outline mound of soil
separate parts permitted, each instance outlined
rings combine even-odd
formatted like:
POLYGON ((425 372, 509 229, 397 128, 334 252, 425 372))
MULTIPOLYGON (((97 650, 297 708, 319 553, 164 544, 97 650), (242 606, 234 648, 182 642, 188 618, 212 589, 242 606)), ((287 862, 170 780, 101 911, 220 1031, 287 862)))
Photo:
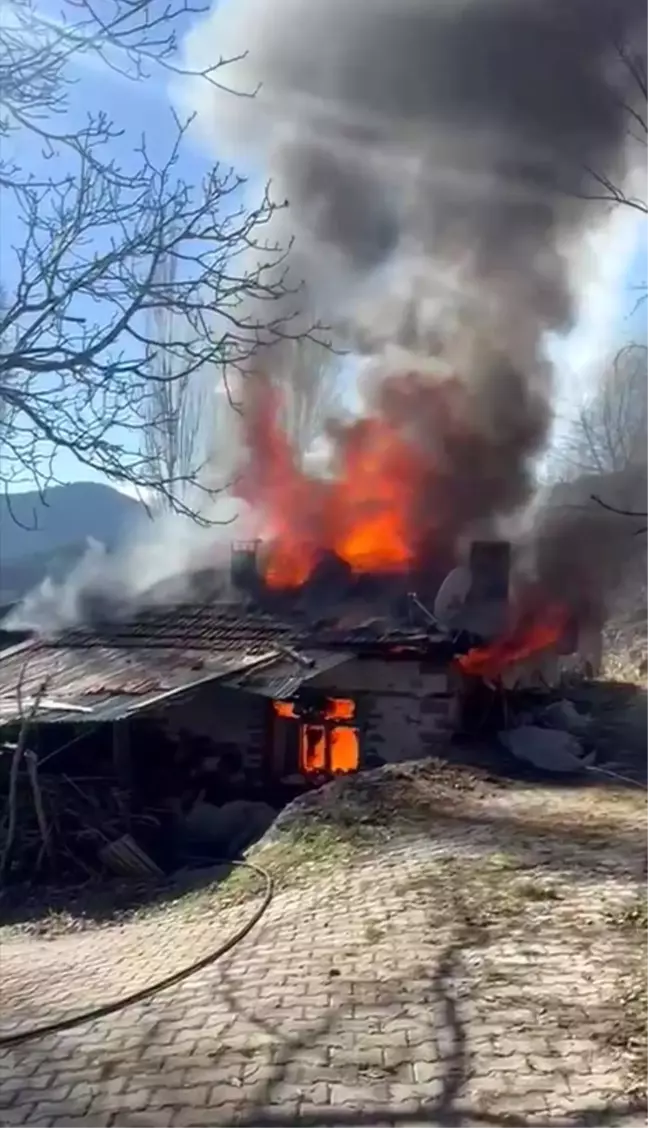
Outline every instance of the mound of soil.
POLYGON ((394 826, 395 822, 411 822, 428 815, 435 808, 441 811, 469 796, 476 799, 487 797, 494 789, 512 786, 512 782, 476 768, 453 764, 432 758, 419 761, 388 765, 358 774, 341 776, 318 789, 298 797, 281 811, 264 841, 277 841, 287 831, 295 832, 316 822, 342 826, 368 823, 394 826))

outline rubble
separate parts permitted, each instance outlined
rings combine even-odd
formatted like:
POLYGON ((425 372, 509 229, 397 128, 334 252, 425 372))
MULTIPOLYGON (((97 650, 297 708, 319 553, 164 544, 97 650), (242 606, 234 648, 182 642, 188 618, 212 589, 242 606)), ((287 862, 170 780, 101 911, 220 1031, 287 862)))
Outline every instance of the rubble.
POLYGON ((178 830, 182 847, 189 853, 205 851, 210 855, 222 857, 233 857, 254 840, 262 835, 275 819, 276 811, 266 803, 242 799, 232 801, 219 806, 202 801, 196 802, 189 812, 178 819, 178 830))
POLYGON ((594 754, 584 755, 581 743, 575 736, 562 730, 526 724, 519 727, 500 732, 498 736, 500 743, 518 759, 526 761, 541 770, 558 773, 578 773, 593 763, 594 754))
POLYGON ((563 730, 576 734, 582 734, 589 727, 590 719, 587 715, 579 712, 573 703, 566 698, 552 702, 543 708, 539 715, 539 719, 543 726, 558 730, 563 730))

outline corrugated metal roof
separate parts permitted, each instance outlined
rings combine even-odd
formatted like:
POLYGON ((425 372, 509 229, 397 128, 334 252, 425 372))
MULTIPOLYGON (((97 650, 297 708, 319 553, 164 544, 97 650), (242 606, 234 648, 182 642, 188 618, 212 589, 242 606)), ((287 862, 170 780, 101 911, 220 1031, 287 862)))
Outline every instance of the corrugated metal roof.
POLYGON ((203 682, 220 678, 278 658, 280 653, 270 647, 246 650, 244 645, 210 653, 203 649, 137 648, 121 648, 96 645, 91 648, 45 644, 41 642, 20 646, 0 655, 0 724, 15 721, 27 712, 44 685, 38 715, 40 722, 71 721, 78 723, 113 720, 150 706, 159 699, 187 690, 203 682))
POLYGON ((228 687, 240 689, 274 699, 291 697, 302 685, 321 673, 338 666, 353 658, 353 653, 338 651, 334 653, 309 650, 300 654, 309 662, 308 666, 289 658, 283 658, 263 668, 257 668, 238 673, 232 677, 228 677, 223 681, 228 687))

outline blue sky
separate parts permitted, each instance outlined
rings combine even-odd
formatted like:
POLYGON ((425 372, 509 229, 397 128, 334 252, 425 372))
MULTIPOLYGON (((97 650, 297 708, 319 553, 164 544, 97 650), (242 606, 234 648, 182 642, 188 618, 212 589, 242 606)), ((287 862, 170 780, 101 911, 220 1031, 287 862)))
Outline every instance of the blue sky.
POLYGON ((645 291, 648 284, 648 221, 642 219, 637 226, 636 243, 628 267, 624 284, 627 292, 623 304, 629 303, 630 310, 622 318, 622 331, 626 333, 632 338, 646 342, 647 324, 647 313, 645 304, 641 300, 641 296, 645 291))
MULTIPOLYGON (((138 168, 142 157, 136 152, 144 135, 152 159, 163 164, 177 133, 167 86, 168 74, 137 82, 130 81, 89 54, 81 54, 73 57, 68 74, 74 83, 68 92, 68 114, 52 121, 52 128, 63 131, 68 121, 72 129, 82 127, 89 113, 104 112, 122 134, 112 144, 110 153, 104 150, 104 159, 112 159, 127 167, 138 168)), ((40 140, 27 132, 13 134, 9 143, 3 141, 3 160, 10 161, 12 145, 16 148, 21 169, 36 176, 59 178, 71 170, 76 173, 76 165, 66 156, 64 148, 54 160, 44 158, 40 140)), ((2 238, 0 242, 0 279, 4 288, 10 292, 19 277, 15 249, 23 244, 25 236, 17 206, 11 194, 2 193, 2 238)), ((183 145, 181 158, 175 170, 176 175, 190 184, 198 185, 211 162, 194 144, 183 145)), ((54 469, 58 480, 103 480, 102 476, 80 463, 69 452, 57 453, 54 469)), ((57 10, 55 3, 39 5, 39 12, 53 18, 57 10)), ((29 489, 30 483, 22 479, 16 488, 29 489)), ((89 310, 88 319, 94 320, 97 311, 89 310)), ((0 16, 9 9, 0 2, 0 16)), ((124 437, 132 447, 133 439, 124 437)))
MULTIPOLYGON (((644 218, 633 213, 622 223, 613 240, 602 245, 593 254, 609 264, 604 285, 589 294, 581 323, 567 341, 555 342, 552 351, 559 375, 560 413, 569 415, 570 406, 582 390, 582 382, 603 351, 629 340, 646 340, 646 305, 636 305, 640 289, 648 278, 647 243, 648 227, 644 218)), ((117 158, 127 160, 144 133, 153 153, 159 156, 164 152, 173 128, 169 97, 164 77, 134 84, 84 56, 75 66, 76 87, 70 108, 76 119, 89 108, 105 110, 125 132, 116 144, 117 158)), ((16 215, 5 200, 3 210, 3 237, 0 249, 0 276, 9 288, 15 275, 11 245, 20 235, 16 228, 16 215)), ((191 183, 198 183, 207 166, 207 158, 188 137, 177 169, 178 175, 191 183)), ((93 475, 69 454, 57 457, 56 474, 61 480, 90 479, 93 475)), ((37 172, 41 158, 34 147, 30 163, 37 172)))

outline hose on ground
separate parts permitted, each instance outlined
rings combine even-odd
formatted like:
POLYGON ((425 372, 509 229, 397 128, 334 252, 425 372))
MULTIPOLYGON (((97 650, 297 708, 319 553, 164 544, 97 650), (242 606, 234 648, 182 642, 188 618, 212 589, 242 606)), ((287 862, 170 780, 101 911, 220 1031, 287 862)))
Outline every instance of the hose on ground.
POLYGON ((143 1001, 183 981, 212 964, 230 951, 244 939, 265 913, 273 897, 273 881, 269 872, 258 864, 228 859, 214 859, 217 863, 237 866, 252 871, 263 879, 264 885, 262 901, 250 918, 240 929, 221 946, 192 964, 156 982, 130 994, 76 1015, 22 1031, 14 1034, 0 1036, 0 1048, 13 1047, 50 1034, 62 1032, 91 1021, 103 1018, 143 1001))
MULTIPOLYGON (((14 1047, 35 1039, 74 1028, 88 1022, 103 1018, 143 1001, 183 981, 214 963, 238 945, 249 933, 265 913, 272 899, 274 887, 271 875, 265 868, 254 863, 224 859, 215 859, 216 863, 241 867, 255 873, 263 879, 264 884, 263 897, 261 903, 243 927, 221 946, 192 964, 146 987, 121 998, 68 1018, 28 1029, 15 1034, 0 1036, 0 1048, 14 1047)), ((618 773, 588 765, 590 771, 598 772, 616 778, 645 791, 642 784, 618 773)))

